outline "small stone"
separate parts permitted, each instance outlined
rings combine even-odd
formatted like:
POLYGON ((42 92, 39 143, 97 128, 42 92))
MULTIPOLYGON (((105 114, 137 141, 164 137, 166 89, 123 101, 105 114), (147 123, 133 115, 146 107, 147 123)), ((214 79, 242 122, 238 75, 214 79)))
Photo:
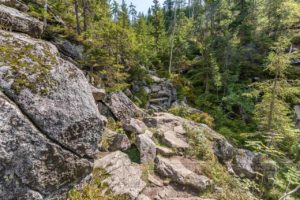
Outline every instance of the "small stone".
POLYGON ((149 138, 153 138, 153 133, 147 129, 145 132, 145 133, 149 138))
POLYGON ((104 89, 100 89, 95 87, 91 85, 91 88, 93 96, 95 100, 96 101, 100 101, 104 99, 106 95, 106 93, 104 89))
POLYGON ((156 146, 156 150, 158 154, 168 157, 170 157, 174 155, 175 153, 170 149, 166 147, 160 146, 156 146))
POLYGON ((148 177, 148 181, 154 185, 157 186, 161 187, 164 186, 164 183, 159 180, 152 175, 150 174, 148 177))

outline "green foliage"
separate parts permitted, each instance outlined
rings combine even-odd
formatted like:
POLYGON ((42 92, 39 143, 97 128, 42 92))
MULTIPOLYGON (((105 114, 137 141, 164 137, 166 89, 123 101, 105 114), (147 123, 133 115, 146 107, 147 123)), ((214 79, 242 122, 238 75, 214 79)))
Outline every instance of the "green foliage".
POLYGON ((150 98, 146 91, 142 88, 142 89, 134 94, 134 102, 140 107, 145 108, 147 104, 148 103, 150 98))
POLYGON ((113 131, 120 133, 124 133, 123 127, 121 122, 117 121, 116 121, 112 118, 108 118, 107 127, 108 128, 113 131))
POLYGON ((136 163, 140 163, 140 153, 136 146, 135 145, 131 145, 131 148, 130 148, 124 152, 127 154, 131 161, 136 163))

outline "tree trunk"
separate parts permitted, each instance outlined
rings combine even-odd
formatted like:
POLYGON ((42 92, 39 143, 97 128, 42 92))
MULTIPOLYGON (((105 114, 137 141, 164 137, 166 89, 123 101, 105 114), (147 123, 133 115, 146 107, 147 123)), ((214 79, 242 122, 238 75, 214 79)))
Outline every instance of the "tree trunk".
POLYGON ((83 27, 83 31, 87 31, 88 27, 88 0, 83 0, 83 19, 84 17, 83 24, 84 22, 83 27))
POLYGON ((284 194, 281 198, 278 199, 280 200, 284 200, 289 196, 296 192, 300 189, 300 183, 296 188, 289 192, 284 194))
POLYGON ((48 8, 48 2, 49 1, 45 0, 44 9, 44 13, 45 11, 44 16, 44 28, 48 27, 47 26, 47 22, 48 8))
POLYGON ((78 35, 80 35, 81 31, 80 26, 79 16, 78 11, 79 13, 78 8, 78 0, 74 0, 74 5, 76 20, 76 30, 78 35))
POLYGON ((270 131, 271 131, 272 127, 273 117, 275 106, 276 90, 277 90, 278 74, 277 72, 274 80, 274 84, 272 90, 271 103, 270 101, 269 114, 268 119, 267 130, 270 131))
POLYGON ((177 19, 177 0, 175 1, 174 12, 174 21, 172 33, 171 37, 170 41, 171 39, 170 50, 170 54, 169 65, 168 72, 170 76, 172 72, 173 53, 174 43, 174 37, 176 29, 177 19))

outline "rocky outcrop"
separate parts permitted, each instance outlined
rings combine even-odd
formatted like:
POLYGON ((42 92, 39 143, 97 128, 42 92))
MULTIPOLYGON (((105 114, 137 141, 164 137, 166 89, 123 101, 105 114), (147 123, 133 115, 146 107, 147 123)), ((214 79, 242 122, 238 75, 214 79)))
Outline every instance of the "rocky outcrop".
POLYGON ((43 32, 43 23, 27 14, 20 12, 20 11, 10 7, 5 6, 0 4, 0 27, 2 27, 2 29, 5 29, 18 32, 25 33, 33 37, 39 38, 43 32))
POLYGON ((227 140, 223 139, 216 139, 213 145, 213 149, 215 154, 219 160, 220 161, 224 164, 226 164, 228 162, 232 161, 233 158, 235 154, 235 149, 227 140))
POLYGON ((25 35, 0 31, 0 45, 6 50, 0 52, 2 58, 0 68, 0 82, 1 88, 21 109, 33 122, 41 131, 54 141, 80 156, 87 156, 91 157, 95 154, 100 137, 100 134, 104 124, 104 119, 99 113, 95 104, 90 87, 82 72, 69 62, 59 58, 57 49, 50 43, 40 40, 31 38, 25 35))
POLYGON ((177 101, 177 92, 171 81, 163 78, 159 78, 153 71, 152 74, 147 75, 149 76, 150 83, 146 83, 145 81, 137 81, 133 83, 132 93, 134 94, 143 92, 142 93, 143 95, 147 95, 149 99, 146 105, 146 109, 157 111, 155 112, 164 111, 171 107, 173 103, 177 101))
POLYGON ((232 167, 234 171, 238 176, 242 177, 253 178, 255 177, 255 173, 252 167, 254 158, 255 158, 255 154, 252 152, 248 150, 239 149, 236 154, 234 158, 232 167))
POLYGON ((91 163, 87 160, 79 157, 64 147, 48 138, 48 136, 36 128, 34 124, 26 117, 16 104, 9 100, 4 94, 0 92, 0 178, 0 195, 2 200, 19 199, 30 199, 34 200, 38 199, 51 198, 52 194, 61 192, 63 193, 67 191, 68 187, 85 177, 92 170, 91 163))
POLYGON ((121 195, 125 194, 129 195, 131 199, 136 199, 141 191, 143 190, 146 184, 141 178, 142 172, 138 164, 131 163, 131 162, 127 155, 119 151, 116 151, 105 156, 95 161, 94 168, 101 168, 105 170, 105 171, 111 175, 103 181, 108 184, 110 189, 116 194, 121 195))
POLYGON ((27 12, 29 9, 27 5, 23 2, 20 0, 0 0, 0 4, 4 4, 3 5, 15 8, 23 12, 27 12))
POLYGON ((153 161, 155 161, 154 160, 156 156, 156 146, 155 144, 148 135, 144 133, 137 136, 137 138, 136 145, 140 153, 141 164, 142 163, 147 163, 153 161))
POLYGON ((265 157, 260 154, 254 153, 248 150, 235 148, 225 139, 215 139, 213 146, 214 153, 217 157, 221 163, 225 164, 229 172, 236 175, 240 177, 252 179, 258 178, 262 178, 266 182, 270 182, 273 178, 275 174, 276 170, 276 165, 272 160, 265 157))
POLYGON ((59 38, 57 37, 53 39, 53 43, 63 55, 71 58, 75 60, 81 60, 83 57, 84 47, 81 45, 77 45, 73 43, 68 40, 61 38, 59 38))
POLYGON ((129 122, 131 118, 136 118, 147 115, 139 108, 122 92, 115 92, 117 93, 112 93, 107 95, 103 103, 100 103, 99 109, 100 113, 104 113, 109 115, 107 116, 110 117, 109 114, 112 114, 112 118, 113 117, 120 121, 124 123, 129 122))
POLYGON ((176 132, 172 131, 167 131, 162 133, 162 141, 168 146, 173 148, 182 149, 186 149, 190 146, 189 145, 182 137, 178 136, 176 132))
POLYGON ((207 188, 212 185, 212 181, 208 178, 206 176, 200 175, 199 175, 188 169, 181 163, 180 159, 176 158, 171 158, 169 159, 158 156, 155 161, 156 163, 156 171, 164 177, 169 178, 173 181, 177 183, 182 185, 191 187, 198 190, 203 190, 207 188))

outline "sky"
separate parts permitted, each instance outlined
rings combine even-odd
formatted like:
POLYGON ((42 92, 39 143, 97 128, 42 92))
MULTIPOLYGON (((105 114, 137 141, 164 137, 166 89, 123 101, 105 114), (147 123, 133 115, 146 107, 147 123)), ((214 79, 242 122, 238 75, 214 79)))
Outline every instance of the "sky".
MULTIPOLYGON (((148 10, 149 7, 151 7, 153 0, 125 0, 128 6, 129 6, 131 2, 136 6, 137 13, 138 12, 144 12, 146 14, 148 10)), ((159 0, 161 6, 164 1, 165 0, 163 0, 159 0)), ((122 0, 118 0, 121 5, 122 0)))

